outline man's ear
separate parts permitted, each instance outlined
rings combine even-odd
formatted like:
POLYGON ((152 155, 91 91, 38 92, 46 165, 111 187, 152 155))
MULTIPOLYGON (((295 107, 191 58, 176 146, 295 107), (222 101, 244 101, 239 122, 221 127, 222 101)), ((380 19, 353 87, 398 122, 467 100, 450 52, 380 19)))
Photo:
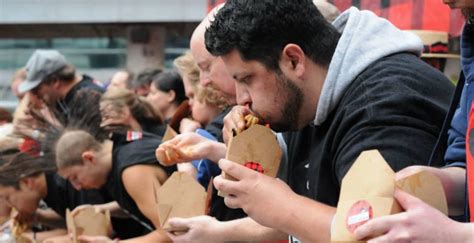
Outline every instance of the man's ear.
POLYGON ((288 76, 291 76, 302 79, 304 75, 305 71, 306 56, 304 52, 301 47, 295 44, 287 44, 283 49, 282 54, 280 60, 280 67, 282 70, 282 72, 288 76))
POLYGON ((82 160, 84 164, 90 163, 92 164, 96 164, 95 154, 91 150, 87 150, 82 153, 82 160))
POLYGON ((20 189, 26 189, 31 190, 35 187, 36 183, 35 178, 33 177, 28 177, 20 179, 19 183, 20 189))

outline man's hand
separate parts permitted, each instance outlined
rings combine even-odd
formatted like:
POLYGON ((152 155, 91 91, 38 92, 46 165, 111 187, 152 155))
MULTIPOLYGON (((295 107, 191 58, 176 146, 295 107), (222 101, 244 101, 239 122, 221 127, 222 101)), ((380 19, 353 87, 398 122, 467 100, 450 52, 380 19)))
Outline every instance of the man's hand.
POLYGON ((361 240, 368 237, 379 236, 368 241, 370 242, 466 242, 469 236, 471 240, 474 239, 474 234, 468 224, 464 224, 456 222, 450 219, 437 210, 431 207, 419 199, 401 190, 395 190, 395 197, 406 212, 381 217, 373 219, 358 227, 355 232, 357 239, 361 240))
POLYGON ((226 144, 227 144, 229 140, 233 135, 234 131, 236 132, 245 130, 245 127, 246 123, 244 117, 249 114, 251 114, 251 112, 249 108, 245 106, 234 106, 230 112, 225 116, 224 121, 223 134, 223 138, 226 144))
POLYGON ((214 184, 216 188, 226 194, 225 201, 226 205, 232 208, 241 208, 253 219, 258 223, 267 227, 279 229, 283 227, 288 219, 293 209, 291 209, 295 193, 285 183, 278 179, 267 176, 233 162, 222 158, 219 162, 219 166, 223 171, 237 180, 233 181, 225 179, 219 176, 214 179, 214 184))
POLYGON ((225 156, 225 145, 221 143, 213 141, 195 133, 184 133, 186 134, 181 134, 170 140, 163 143, 157 148, 155 152, 157 159, 162 165, 167 166, 173 165, 177 163, 189 162, 193 160, 208 158, 213 161, 217 161, 225 156))
POLYGON ((225 237, 219 232, 221 222, 217 221, 215 218, 208 216, 200 216, 186 219, 182 218, 173 218, 169 220, 169 223, 172 228, 186 228, 189 230, 183 234, 178 234, 168 233, 169 237, 175 242, 223 242, 225 237))
POLYGON ((183 118, 180 122, 179 132, 180 132, 181 134, 190 132, 194 132, 197 130, 195 129, 201 128, 201 124, 198 122, 188 118, 183 118))

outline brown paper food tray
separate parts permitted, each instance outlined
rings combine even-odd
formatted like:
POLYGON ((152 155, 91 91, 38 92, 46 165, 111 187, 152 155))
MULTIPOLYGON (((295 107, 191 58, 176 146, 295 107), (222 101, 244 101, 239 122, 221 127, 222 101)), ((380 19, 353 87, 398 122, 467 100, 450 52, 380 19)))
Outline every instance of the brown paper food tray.
POLYGON ((174 172, 161 187, 155 184, 154 183, 155 193, 155 200, 157 204, 157 209, 161 226, 163 230, 175 232, 185 232, 189 229, 181 228, 172 228, 168 223, 168 219, 175 217, 188 218, 205 214, 207 205, 208 194, 205 190, 194 178, 183 172, 174 172))
POLYGON ((430 205, 436 208, 445 214, 448 212, 446 200, 443 188, 439 178, 427 172, 419 172, 395 182, 395 174, 379 152, 376 150, 371 150, 362 152, 344 178, 342 182, 341 191, 336 213, 332 227, 331 237, 331 241, 338 242, 352 242, 356 241, 352 233, 348 230, 349 215, 350 210, 356 202, 363 200, 371 207, 373 214, 373 218, 398 213, 402 210, 392 195, 397 187, 419 198, 430 205))
MULTIPOLYGON (((282 154, 282 152, 275 135, 270 128, 256 124, 247 129, 235 136, 230 138, 227 148, 226 155, 226 159, 237 163, 243 165, 247 162, 254 162, 258 163, 262 166, 264 171, 263 174, 267 175, 271 177, 275 177, 278 171, 282 154)), ((223 172, 222 171, 222 177, 230 180, 236 180, 223 172)), ((219 190, 218 195, 221 196, 226 196, 221 192, 219 190)))

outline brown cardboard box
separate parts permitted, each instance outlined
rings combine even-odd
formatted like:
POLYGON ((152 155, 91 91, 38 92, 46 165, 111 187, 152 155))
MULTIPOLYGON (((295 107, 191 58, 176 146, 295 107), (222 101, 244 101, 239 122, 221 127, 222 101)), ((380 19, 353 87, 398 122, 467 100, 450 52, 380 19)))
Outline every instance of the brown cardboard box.
POLYGON ((332 227, 331 240, 339 242, 349 242, 356 241, 352 233, 356 228, 371 219, 386 215, 395 214, 403 211, 393 196, 396 187, 401 189, 421 199, 430 205, 447 214, 447 204, 443 188, 439 179, 435 176, 427 172, 421 172, 414 174, 399 181, 395 181, 395 173, 377 150, 363 151, 346 175, 342 181, 342 185, 337 210, 332 227))
MULTIPOLYGON (((275 135, 270 128, 257 124, 256 124, 243 131, 229 140, 226 153, 226 159, 248 167, 255 166, 253 169, 271 177, 275 177, 278 171, 282 154, 282 152, 275 135)), ((234 179, 222 172, 223 178, 230 179, 234 179)), ((226 196, 219 192, 218 196, 226 196)))
POLYGON ((76 215, 72 216, 72 215, 69 209, 66 210, 66 220, 68 232, 72 237, 73 243, 79 242, 77 237, 81 235, 96 236, 107 236, 111 226, 110 215, 108 211, 104 214, 95 212, 94 207, 89 207, 91 208, 86 208, 78 212, 76 215))
POLYGON ((187 174, 182 172, 174 172, 171 177, 167 179, 165 183, 160 187, 155 186, 155 198, 157 205, 161 228, 167 231, 180 232, 187 231, 187 229, 181 229, 171 228, 167 220, 174 217, 187 218, 204 215, 206 211, 208 202, 208 196, 205 189, 193 178, 187 174))

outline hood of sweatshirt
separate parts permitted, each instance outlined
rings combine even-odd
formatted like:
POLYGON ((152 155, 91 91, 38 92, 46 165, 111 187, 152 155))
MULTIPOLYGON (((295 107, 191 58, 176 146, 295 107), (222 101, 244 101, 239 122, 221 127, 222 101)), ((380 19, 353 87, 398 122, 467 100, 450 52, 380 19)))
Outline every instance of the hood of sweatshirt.
POLYGON ((314 120, 314 125, 321 125, 337 105, 344 93, 346 89, 356 77, 374 62, 383 57, 393 54, 403 52, 411 52, 420 55, 423 49, 423 45, 420 39, 414 34, 402 31, 396 27, 387 20, 376 16, 373 12, 367 11, 361 11, 354 7, 351 7, 340 15, 332 24, 342 34, 340 38, 334 54, 329 66, 327 76, 324 82, 322 90, 317 107, 316 114, 314 120))

